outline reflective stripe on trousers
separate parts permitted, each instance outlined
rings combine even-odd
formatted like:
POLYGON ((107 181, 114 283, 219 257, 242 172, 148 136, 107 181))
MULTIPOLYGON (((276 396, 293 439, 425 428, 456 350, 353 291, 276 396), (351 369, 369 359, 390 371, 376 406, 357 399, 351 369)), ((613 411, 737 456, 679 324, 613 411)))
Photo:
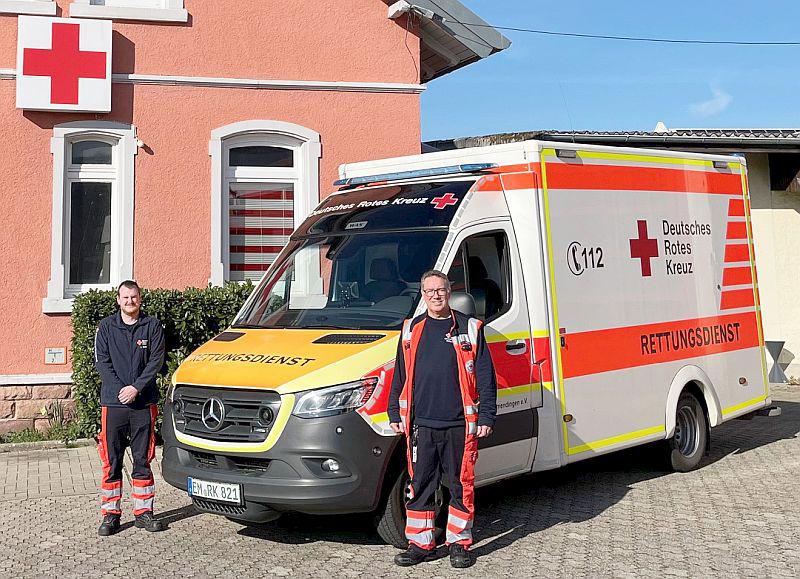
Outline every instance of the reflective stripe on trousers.
POLYGON ((434 529, 434 521, 435 515, 434 511, 419 511, 407 510, 407 520, 405 532, 407 538, 409 542, 423 549, 428 550, 435 548, 434 529))
POLYGON ((122 487, 121 482, 116 484, 104 484, 101 490, 101 515, 114 514, 121 514, 121 503, 122 487))
POLYGON ((472 542, 472 534, 473 516, 450 505, 449 509, 446 536, 446 540, 447 544, 459 543, 469 546, 472 542))
POLYGON ((134 506, 134 515, 139 515, 145 512, 153 511, 155 485, 153 479, 145 480, 141 480, 133 479, 133 490, 132 495, 134 506))

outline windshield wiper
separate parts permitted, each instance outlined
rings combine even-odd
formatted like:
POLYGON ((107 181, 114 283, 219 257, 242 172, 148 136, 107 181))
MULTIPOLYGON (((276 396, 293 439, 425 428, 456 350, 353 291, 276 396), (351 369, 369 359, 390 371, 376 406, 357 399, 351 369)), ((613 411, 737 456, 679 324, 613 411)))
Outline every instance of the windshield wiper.
POLYGON ((305 325, 301 326, 292 326, 298 329, 323 329, 344 330, 352 330, 358 328, 353 328, 341 326, 331 325, 305 325))
POLYGON ((262 325, 254 324, 235 324, 231 326, 231 328, 236 329, 267 329, 267 327, 262 325))

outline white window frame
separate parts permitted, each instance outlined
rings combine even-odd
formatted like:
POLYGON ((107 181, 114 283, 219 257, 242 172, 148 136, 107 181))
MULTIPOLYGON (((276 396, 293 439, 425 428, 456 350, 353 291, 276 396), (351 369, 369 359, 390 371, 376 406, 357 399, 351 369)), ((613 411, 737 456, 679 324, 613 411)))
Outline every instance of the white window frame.
POLYGON ((55 16, 57 12, 57 6, 55 0, 0 0, 0 13, 29 14, 51 16, 55 16))
POLYGON ((53 156, 53 200, 51 254, 51 273, 42 307, 44 313, 67 313, 71 312, 74 295, 89 289, 112 289, 124 280, 133 278, 134 165, 137 151, 135 126, 115 122, 99 121, 88 122, 78 121, 55 125, 51 142, 51 152, 53 156), (70 226, 69 201, 72 183, 81 180, 104 181, 112 182, 111 218, 111 267, 108 284, 77 285, 69 284, 69 244, 70 226), (86 165, 74 166, 71 162, 71 143, 87 140, 103 141, 112 145, 112 165, 86 165))
POLYGON ((319 202, 319 160, 321 156, 320 135, 313 130, 288 122, 268 120, 252 120, 230 124, 213 130, 209 144, 212 168, 211 203, 211 275, 209 282, 213 285, 219 286, 229 279, 229 187, 232 182, 251 182, 262 183, 291 182, 294 186, 294 204, 293 221, 295 226, 302 222, 319 202), (274 146, 294 149, 294 168, 235 167, 228 168, 229 149, 242 146, 274 146))
POLYGON ((97 5, 91 4, 91 0, 73 0, 69 8, 69 16, 121 20, 133 20, 188 23, 188 12, 184 7, 184 0, 105 0, 106 5, 97 5))

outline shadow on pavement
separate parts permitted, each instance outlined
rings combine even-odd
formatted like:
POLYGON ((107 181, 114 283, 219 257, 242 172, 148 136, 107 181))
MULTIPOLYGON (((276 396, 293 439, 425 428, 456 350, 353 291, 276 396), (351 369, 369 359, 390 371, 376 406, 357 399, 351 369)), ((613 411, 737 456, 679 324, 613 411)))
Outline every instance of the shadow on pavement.
MULTIPOLYGON (((200 514, 200 512, 196 510, 192 504, 179 508, 159 513, 155 512, 155 518, 164 522, 167 530, 171 524, 200 514)), ((128 529, 134 526, 134 520, 131 520, 124 523, 120 526, 120 532, 128 529)))
POLYGON ((286 513, 278 520, 260 525, 250 524, 237 532, 241 535, 286 544, 308 544, 320 541, 327 541, 345 544, 362 545, 380 545, 384 543, 373 530, 372 521, 373 516, 369 514, 315 516, 296 513, 286 513))
MULTIPOLYGON (((474 528, 475 541, 483 543, 473 551, 477 556, 485 555, 508 546, 527 535, 564 523, 590 520, 623 499, 636 483, 672 474, 667 465, 665 445, 662 441, 594 458, 556 470, 522 476, 476 490, 476 518, 474 528)), ((240 535, 288 544, 305 544, 322 541, 361 545, 377 545, 383 543, 373 530, 371 515, 317 516, 287 514, 277 521, 257 526, 246 526, 239 531, 240 535)), ((734 454, 739 454, 783 440, 796 438, 800 429, 800 402, 776 401, 784 413, 777 418, 757 417, 749 421, 734 420, 712 430, 712 451, 705 457, 701 468, 734 454)))

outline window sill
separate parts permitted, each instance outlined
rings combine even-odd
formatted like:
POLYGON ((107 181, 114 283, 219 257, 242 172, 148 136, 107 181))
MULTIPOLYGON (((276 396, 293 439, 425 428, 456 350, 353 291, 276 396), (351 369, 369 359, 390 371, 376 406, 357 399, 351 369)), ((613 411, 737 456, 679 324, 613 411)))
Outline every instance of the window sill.
POLYGON ((130 7, 95 5, 73 2, 69 5, 69 16, 121 20, 130 20, 187 23, 188 19, 188 11, 183 9, 130 7))
POLYGON ((73 303, 73 298, 55 298, 50 297, 42 299, 42 312, 46 314, 71 314, 73 303))
POLYGON ((57 11, 57 6, 55 0, 0 0, 0 13, 29 14, 55 16, 57 11))

